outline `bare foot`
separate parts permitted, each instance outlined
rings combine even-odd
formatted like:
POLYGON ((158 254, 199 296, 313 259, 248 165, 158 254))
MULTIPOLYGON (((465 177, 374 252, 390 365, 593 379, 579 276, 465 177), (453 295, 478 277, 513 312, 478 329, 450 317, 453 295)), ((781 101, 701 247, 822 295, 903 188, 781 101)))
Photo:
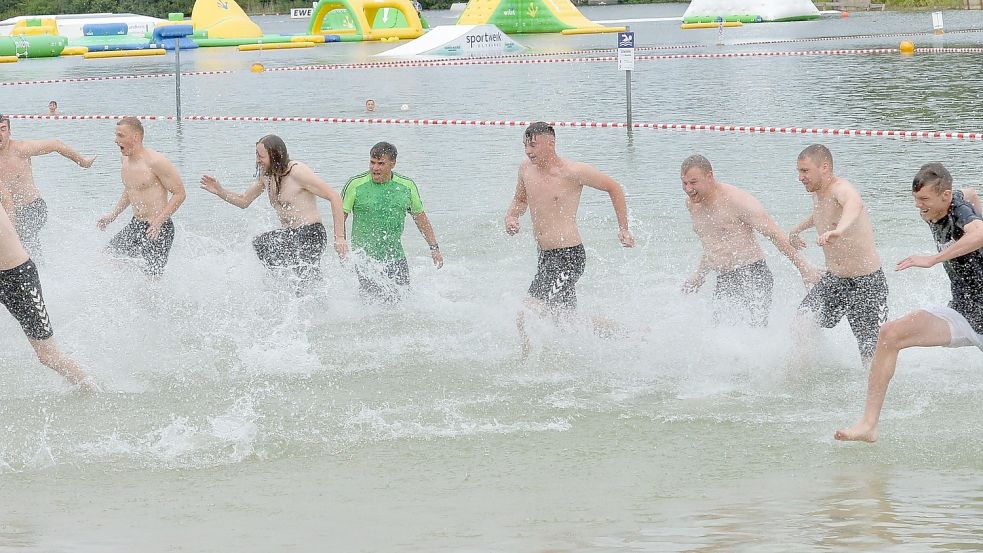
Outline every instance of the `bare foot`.
POLYGON ((844 441, 862 441, 870 443, 876 442, 878 435, 877 425, 869 426, 861 422, 849 428, 845 429, 839 429, 834 432, 834 439, 844 441))
POLYGON ((104 391, 100 385, 92 378, 88 376, 76 382, 80 390, 85 393, 101 393, 104 391))

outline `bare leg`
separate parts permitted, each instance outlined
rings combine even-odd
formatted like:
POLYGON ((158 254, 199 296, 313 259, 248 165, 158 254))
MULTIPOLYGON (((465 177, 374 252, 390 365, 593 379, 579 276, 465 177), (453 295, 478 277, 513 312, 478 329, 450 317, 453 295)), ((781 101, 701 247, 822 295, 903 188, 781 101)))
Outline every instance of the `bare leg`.
POLYGON ((526 359, 531 351, 531 341, 525 327, 525 316, 527 310, 540 317, 544 316, 545 312, 545 307, 541 301, 532 297, 526 297, 523 303, 523 309, 517 314, 516 323, 520 338, 520 347, 522 359, 526 359))
POLYGON ((605 338, 609 338, 612 337, 621 330, 621 326, 615 320, 602 316, 596 316, 589 319, 588 321, 595 335, 605 338))
POLYGON ((528 334, 525 329, 525 314, 524 310, 521 310, 517 313, 516 322, 517 329, 520 337, 520 353, 523 360, 527 359, 531 350, 531 342, 528 334))
POLYGON ((100 391, 98 387, 85 373, 73 359, 59 350, 56 345, 53 338, 42 340, 28 339, 35 351, 40 362, 47 367, 61 374, 71 382, 88 391, 100 391))
POLYGON ((804 368, 810 365, 817 347, 817 340, 820 327, 816 324, 813 313, 809 311, 799 311, 795 316, 791 324, 793 341, 793 366, 800 368, 804 368))
POLYGON ((877 426, 889 383, 895 373, 898 355, 901 350, 911 347, 947 346, 952 340, 948 322, 921 309, 908 314, 901 318, 887 323, 881 327, 875 352, 870 371, 866 403, 863 418, 849 428, 836 430, 834 436, 836 440, 875 442, 879 436, 877 426))

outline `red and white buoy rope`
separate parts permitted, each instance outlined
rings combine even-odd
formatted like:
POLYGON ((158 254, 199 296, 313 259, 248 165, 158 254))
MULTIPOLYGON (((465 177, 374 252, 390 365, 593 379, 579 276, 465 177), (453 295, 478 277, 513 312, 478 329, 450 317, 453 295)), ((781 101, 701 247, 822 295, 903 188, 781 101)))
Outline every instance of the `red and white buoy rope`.
MULTIPOLYGON (((983 140, 983 132, 916 130, 880 130, 783 126, 767 126, 640 122, 631 124, 633 129, 708 132, 720 132, 750 134, 815 135, 824 136, 906 138, 965 140, 983 140)), ((210 122, 301 123, 330 124, 355 124, 454 127, 526 127, 533 121, 511 120, 441 119, 347 117, 261 116, 229 116, 189 115, 181 117, 181 121, 210 122)), ((81 121, 92 120, 119 120, 125 116, 116 114, 61 115, 14 114, 7 116, 12 119, 81 121)), ((623 122, 579 121, 552 121, 550 125, 563 128, 627 128, 627 124, 623 122)), ((136 115, 137 119, 153 121, 176 121, 177 117, 168 115, 136 115)))
MULTIPOLYGON (((517 65, 559 63, 605 63, 617 60, 613 55, 600 57, 507 59, 499 58, 474 58, 454 60, 427 60, 315 65, 294 66, 265 68, 264 72, 307 71, 323 71, 435 67, 454 67, 478 65, 517 65)), ((764 57, 796 57, 817 56, 897 54, 900 50, 896 48, 871 48, 861 49, 743 52, 642 55, 634 57, 636 61, 745 58, 764 57)), ((173 77, 173 72, 141 75, 124 75, 0 82, 0 87, 48 84, 58 84, 152 78, 162 78, 173 77)), ((927 53, 983 53, 983 48, 930 48, 919 48, 916 52, 927 53)), ((206 71, 182 72, 183 77, 231 74, 237 72, 232 70, 206 71)))

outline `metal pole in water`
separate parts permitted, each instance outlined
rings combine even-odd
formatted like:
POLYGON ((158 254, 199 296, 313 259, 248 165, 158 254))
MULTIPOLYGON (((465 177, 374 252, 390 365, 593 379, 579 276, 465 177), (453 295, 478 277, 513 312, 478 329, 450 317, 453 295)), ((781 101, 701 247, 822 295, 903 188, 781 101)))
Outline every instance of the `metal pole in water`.
POLYGON ((175 54, 175 63, 176 103, 176 115, 179 123, 181 119, 181 90, 180 77, 181 73, 180 54, 180 47, 181 37, 177 37, 175 40, 175 46, 174 50, 175 54))
MULTIPOLYGON (((631 137, 633 132, 632 123, 632 111, 631 88, 631 78, 632 70, 630 69, 626 71, 626 119, 628 135, 631 137)), ((630 26, 626 26, 626 31, 630 31, 630 26)))

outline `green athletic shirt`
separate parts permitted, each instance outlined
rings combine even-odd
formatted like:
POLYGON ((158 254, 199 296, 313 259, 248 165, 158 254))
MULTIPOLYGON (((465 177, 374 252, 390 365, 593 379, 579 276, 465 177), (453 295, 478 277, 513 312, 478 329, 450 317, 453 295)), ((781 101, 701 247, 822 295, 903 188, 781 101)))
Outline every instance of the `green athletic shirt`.
POLYGON ((364 250, 371 258, 382 261, 400 260, 406 257, 401 242, 405 219, 407 212, 414 215, 422 213, 424 209, 415 183, 407 177, 394 173, 387 183, 374 183, 370 172, 365 172, 350 179, 342 191, 344 212, 353 214, 351 244, 353 248, 364 250))

